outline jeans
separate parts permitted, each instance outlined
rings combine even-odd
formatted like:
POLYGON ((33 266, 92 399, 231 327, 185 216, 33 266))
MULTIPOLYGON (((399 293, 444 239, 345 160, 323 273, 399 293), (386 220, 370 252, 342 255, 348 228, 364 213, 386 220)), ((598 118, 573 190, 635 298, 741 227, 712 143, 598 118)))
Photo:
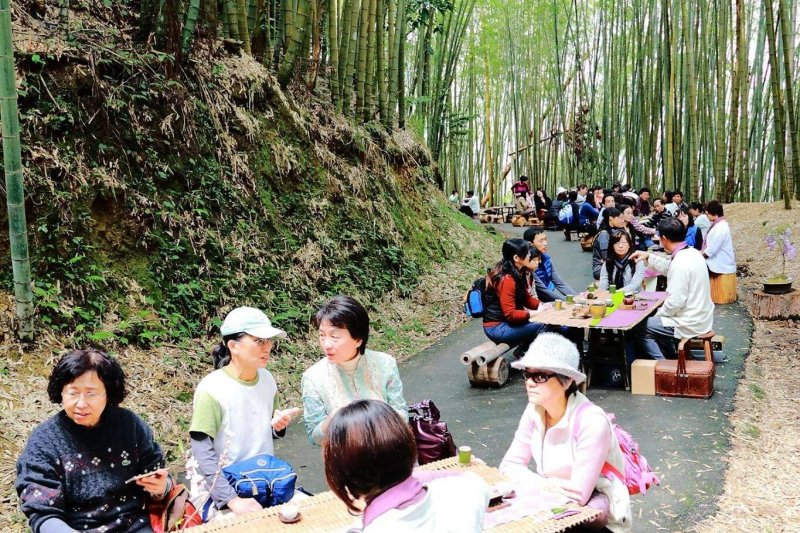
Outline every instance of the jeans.
POLYGON ((658 360, 663 359, 677 359, 677 354, 674 336, 674 328, 663 325, 661 317, 657 316, 653 316, 635 326, 632 332, 634 343, 640 357, 654 359, 658 360))
POLYGON ((553 332, 565 334, 567 329, 566 327, 548 325, 535 322, 530 322, 520 325, 513 325, 503 322, 495 326, 484 328, 484 332, 489 339, 496 343, 505 343, 512 347, 517 346, 516 353, 522 353, 526 352, 530 344, 540 332, 553 332))

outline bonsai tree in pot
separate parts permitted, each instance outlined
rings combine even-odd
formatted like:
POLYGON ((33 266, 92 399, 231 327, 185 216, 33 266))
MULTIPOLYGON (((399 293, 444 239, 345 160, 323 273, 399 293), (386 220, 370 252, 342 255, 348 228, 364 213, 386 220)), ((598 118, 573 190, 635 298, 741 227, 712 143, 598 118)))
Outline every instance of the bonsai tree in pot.
POLYGON ((791 285, 794 280, 786 274, 786 260, 795 260, 796 254, 796 250, 794 246, 791 242, 791 229, 788 227, 784 229, 780 229, 775 232, 770 232, 765 239, 766 246, 772 251, 778 250, 782 258, 782 266, 781 273, 772 276, 763 281, 765 293, 780 294, 791 291, 791 285))

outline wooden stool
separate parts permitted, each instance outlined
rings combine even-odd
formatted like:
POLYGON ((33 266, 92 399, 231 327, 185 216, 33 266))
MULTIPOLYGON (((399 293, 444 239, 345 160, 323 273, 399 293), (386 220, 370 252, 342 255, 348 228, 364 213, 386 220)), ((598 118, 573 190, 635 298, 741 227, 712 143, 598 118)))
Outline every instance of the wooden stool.
POLYGON ((702 345, 706 361, 713 361, 713 351, 712 342, 715 336, 714 330, 707 333, 693 337, 689 339, 682 339, 680 346, 681 348, 688 343, 690 347, 694 341, 699 341, 702 345))
POLYGON ((711 299, 714 304, 726 304, 735 302, 737 299, 737 290, 736 277, 735 273, 725 274, 719 274, 710 272, 710 283, 711 299))

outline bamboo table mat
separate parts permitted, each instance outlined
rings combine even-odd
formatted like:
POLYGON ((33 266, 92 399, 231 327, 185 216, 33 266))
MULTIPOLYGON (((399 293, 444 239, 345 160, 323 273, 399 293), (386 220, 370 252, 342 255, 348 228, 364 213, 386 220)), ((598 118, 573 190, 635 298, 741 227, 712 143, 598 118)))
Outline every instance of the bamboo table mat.
MULTIPOLYGON (((278 517, 280 506, 270 508, 240 516, 229 516, 190 530, 195 533, 216 532, 258 533, 277 530, 290 533, 333 532, 344 532, 349 528, 360 529, 361 519, 348 514, 345 506, 332 492, 328 491, 306 499, 294 502, 300 510, 301 520, 293 524, 283 524, 278 517)), ((597 515, 599 511, 587 508, 575 506, 576 514, 556 520, 551 519, 549 513, 540 513, 492 528, 491 532, 504 533, 538 532, 545 533, 557 533, 589 521, 597 515)), ((450 458, 419 467, 425 471, 456 470, 472 471, 490 485, 508 480, 497 469, 477 462, 467 467, 459 465, 456 458, 450 458)))

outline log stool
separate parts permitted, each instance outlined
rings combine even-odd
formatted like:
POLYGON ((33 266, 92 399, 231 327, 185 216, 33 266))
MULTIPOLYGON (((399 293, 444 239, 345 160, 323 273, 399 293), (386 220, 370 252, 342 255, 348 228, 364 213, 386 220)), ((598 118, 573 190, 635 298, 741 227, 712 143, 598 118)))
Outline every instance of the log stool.
POLYGON ((488 340, 462 354, 461 361, 467 368, 467 375, 471 385, 477 387, 501 387, 508 383, 510 366, 505 356, 514 348, 504 343, 496 344, 490 340, 488 340))
POLYGON ((735 273, 725 274, 719 274, 710 272, 710 281, 711 299, 714 304, 728 304, 737 301, 737 290, 736 277, 735 273))

